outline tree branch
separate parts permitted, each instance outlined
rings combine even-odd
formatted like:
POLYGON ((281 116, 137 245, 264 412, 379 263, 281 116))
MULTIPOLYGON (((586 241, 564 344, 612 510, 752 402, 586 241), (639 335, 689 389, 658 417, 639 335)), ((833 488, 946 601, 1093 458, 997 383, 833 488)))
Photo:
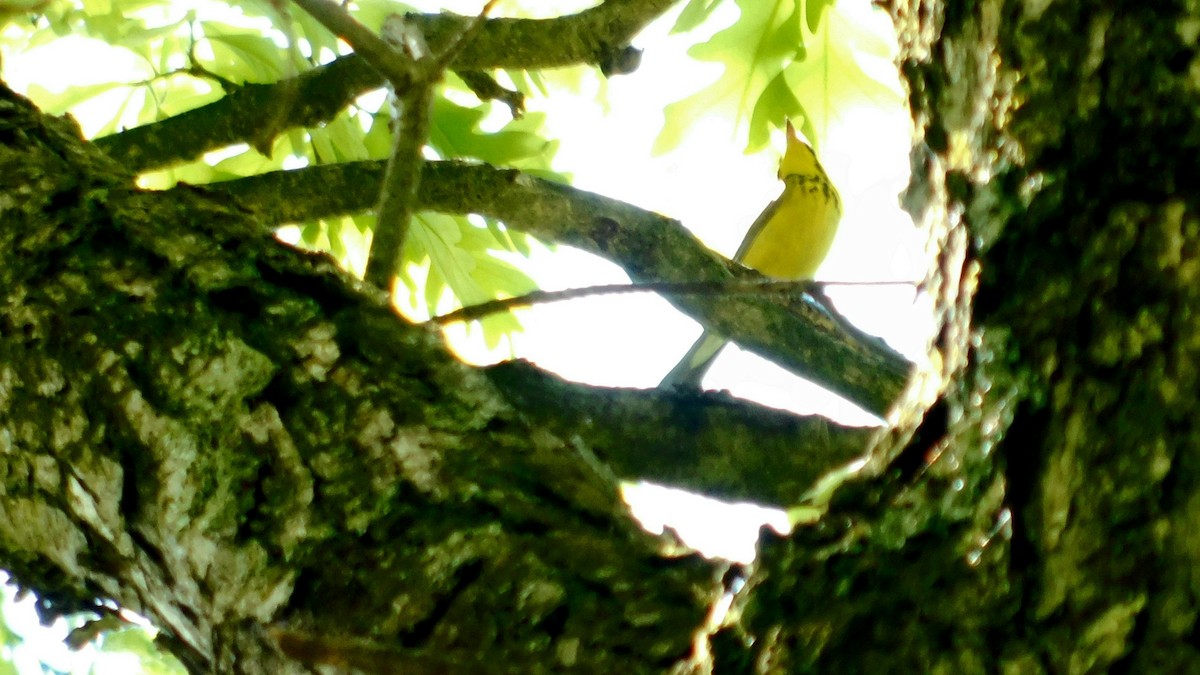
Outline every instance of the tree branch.
POLYGON ((393 97, 393 145, 379 193, 376 222, 365 275, 366 281, 389 292, 400 266, 403 247, 420 184, 423 149, 428 137, 430 109, 434 84, 440 79, 444 64, 430 54, 423 33, 397 16, 388 17, 381 38, 353 19, 343 8, 325 0, 294 0, 330 30, 342 37, 376 69, 387 77, 393 97))
POLYGON ((512 119, 518 119, 523 116, 525 108, 524 94, 518 91, 508 89, 502 86, 489 74, 482 71, 461 70, 455 72, 481 101, 496 100, 505 104, 509 108, 512 119))
MULTIPOLYGON (((331 119, 359 95, 384 85, 384 76, 372 69, 361 55, 346 56, 294 78, 271 85, 249 84, 213 103, 173 117, 95 140, 95 144, 135 174, 195 159, 205 153, 237 143, 259 141, 262 128, 273 123, 276 133, 290 128, 310 126, 331 119), (278 120, 272 102, 294 87, 296 104, 278 120)), ((624 50, 634 35, 678 0, 609 0, 598 6, 572 15, 549 19, 488 19, 477 34, 448 65, 455 70, 533 69, 605 63, 624 50)), ((433 49, 441 49, 445 41, 458 34, 474 18, 440 14, 409 16, 423 31, 433 49)))
POLYGON ((443 76, 448 62, 478 34, 496 0, 489 0, 477 18, 437 53, 430 53, 425 37, 420 29, 398 15, 391 16, 384 24, 384 37, 394 52, 401 52, 415 70, 414 80, 406 92, 395 79, 391 83, 396 99, 395 138, 380 194, 376 224, 365 274, 367 282, 390 291, 402 265, 403 249, 413 215, 416 211, 423 163, 423 149, 428 139, 434 86, 443 76))
POLYGON ((819 416, 801 416, 745 402, 721 392, 678 392, 596 387, 569 382, 525 362, 505 362, 486 369, 487 377, 524 413, 546 427, 577 436, 624 480, 650 480, 729 500, 783 506, 794 504, 822 475, 862 455, 875 429, 839 425, 819 416), (659 433, 647 435, 645 429, 656 429, 659 433))
POLYGON ((828 286, 881 286, 902 285, 914 287, 918 285, 916 281, 844 282, 822 282, 811 280, 783 281, 774 280, 766 281, 743 281, 697 282, 663 282, 636 284, 607 284, 577 287, 554 291, 536 290, 519 296, 500 298, 466 306, 429 318, 428 323, 440 325, 479 320, 489 315, 535 305, 560 302, 595 296, 640 293, 655 293, 672 295, 695 294, 720 295, 806 292, 832 312, 832 305, 823 289, 828 286))
MULTIPOLYGON (((500 219, 508 225, 546 240, 569 244, 619 263, 636 282, 717 282, 761 277, 709 251, 676 221, 603 196, 528 176, 518 171, 452 162, 427 162, 418 203, 425 209, 450 213, 475 213, 500 219)), ((747 297, 690 294, 668 298, 684 312, 697 316, 744 346, 770 356, 789 369, 851 399, 875 414, 884 415, 907 381, 911 364, 879 340, 844 325, 816 304, 781 293, 747 297)), ((371 208, 383 168, 381 162, 361 162, 266 174, 208 186, 233 196, 260 212, 266 226, 319 217, 358 212, 371 208)))
POLYGON ((656 293, 673 295, 692 294, 760 294, 786 289, 790 291, 802 290, 816 283, 811 280, 796 281, 700 282, 665 282, 634 284, 610 284, 572 288, 555 291, 538 290, 520 296, 501 298, 467 306, 430 318, 427 323, 440 325, 477 320, 489 315, 535 304, 553 303, 600 295, 640 293, 656 293))
POLYGON ((364 278, 370 283, 389 292, 402 264, 403 248, 412 215, 416 212, 423 164, 423 149, 429 133, 432 86, 427 82, 418 82, 400 99, 393 146, 379 193, 376 223, 364 278))
POLYGON ((489 0, 477 18, 450 40, 439 53, 431 53, 422 30, 399 15, 392 15, 385 21, 381 37, 355 21, 344 8, 326 0, 293 0, 328 29, 347 41, 373 68, 387 77, 394 100, 394 140, 378 202, 377 219, 365 275, 366 281, 389 292, 402 263, 402 254, 420 183, 424 147, 428 139, 433 88, 442 78, 448 62, 477 35, 496 0, 489 0))
POLYGON ((353 48, 355 53, 361 55, 373 69, 385 77, 397 90, 403 90, 406 84, 412 82, 418 75, 418 68, 411 55, 407 55, 383 38, 361 24, 352 17, 345 8, 328 0, 292 0, 331 32, 347 42, 353 48))

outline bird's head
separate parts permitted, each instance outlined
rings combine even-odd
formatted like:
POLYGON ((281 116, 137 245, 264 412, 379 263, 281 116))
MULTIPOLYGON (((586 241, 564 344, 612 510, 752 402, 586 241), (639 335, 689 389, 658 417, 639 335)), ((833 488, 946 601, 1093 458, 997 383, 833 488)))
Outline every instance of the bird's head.
POLYGON ((778 175, 780 179, 793 175, 809 175, 823 172, 812 148, 804 139, 798 136, 795 129, 789 119, 786 125, 787 139, 787 147, 780 164, 778 175))

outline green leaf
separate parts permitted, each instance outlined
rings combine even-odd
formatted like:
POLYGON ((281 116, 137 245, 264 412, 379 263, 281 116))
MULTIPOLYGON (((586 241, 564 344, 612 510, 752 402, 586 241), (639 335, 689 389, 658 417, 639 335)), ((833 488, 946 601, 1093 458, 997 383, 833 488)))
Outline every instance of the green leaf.
POLYGON ((671 34, 686 32, 694 29, 706 21, 717 8, 723 0, 690 0, 681 12, 670 31, 671 34))
MULTIPOLYGON (((766 143, 767 139, 754 134, 753 130, 767 130, 772 127, 782 126, 781 121, 794 117, 797 111, 803 108, 789 85, 785 73, 781 72, 773 78, 763 91, 755 105, 751 115, 751 127, 752 133, 749 144, 753 146, 766 143)), ((814 138, 807 130, 802 129, 810 139, 814 138)))
POLYGON ((270 171, 280 169, 282 160, 281 155, 284 153, 273 153, 273 158, 268 158, 252 148, 246 147, 244 151, 221 160, 212 166, 214 173, 214 180, 226 180, 264 173, 270 171))
POLYGON ((496 240, 507 248, 527 257, 531 254, 530 238, 526 233, 507 229, 501 222, 493 218, 483 218, 486 227, 496 240))
POLYGON ((457 104, 439 95, 433 102, 429 143, 442 157, 471 157, 491 164, 510 166, 523 169, 550 172, 550 162, 557 148, 557 142, 545 139, 540 133, 545 117, 543 113, 529 113, 519 119, 510 121, 496 133, 479 132, 478 124, 486 114, 483 106, 470 108, 457 104))
POLYGON ((819 25, 823 14, 826 9, 831 7, 835 4, 836 0, 807 0, 806 5, 806 21, 809 31, 813 33, 817 31, 819 25))
POLYGON ((748 119, 748 153, 768 143, 771 127, 781 127, 785 119, 791 119, 816 146, 832 124, 841 123, 841 115, 859 105, 894 106, 902 94, 894 83, 894 36, 886 22, 854 21, 831 0, 776 0, 759 4, 749 0, 736 0, 742 14, 734 24, 688 52, 697 59, 722 63, 726 70, 715 83, 666 108, 664 129, 655 142, 654 153, 663 153, 674 147, 696 120, 705 115, 723 114, 734 120, 735 129, 748 119))
MULTIPOLYGON (((409 260, 420 261, 428 257, 429 264, 424 282, 425 304, 430 314, 436 313, 447 290, 453 295, 459 306, 474 305, 501 297, 510 297, 530 292, 537 286, 528 275, 511 264, 493 255, 495 251, 508 249, 488 227, 476 227, 465 218, 422 211, 413 221, 405 254, 409 260)), ((485 338, 492 348, 506 334, 520 329, 520 324, 511 314, 505 313, 482 321, 485 338)), ((413 280, 407 284, 413 290, 421 286, 420 280, 413 280)))
POLYGON ((147 97, 141 89, 127 88, 127 94, 111 119, 96 131, 94 137, 104 136, 115 132, 130 105, 136 106, 136 109, 140 109, 147 97))
POLYGON ((363 142, 366 133, 355 119, 343 113, 325 125, 322 130, 328 135, 337 154, 337 162, 344 162, 362 161, 368 159, 369 157, 363 142))
POLYGON ((536 285, 532 278, 516 267, 491 255, 475 259, 477 264, 473 277, 483 288, 503 292, 490 294, 494 297, 500 295, 509 296, 522 295, 535 289, 536 285))
POLYGON ((373 31, 379 33, 385 20, 392 14, 402 14, 417 11, 413 6, 393 0, 358 0, 353 4, 356 8, 353 13, 355 19, 373 31))
POLYGON ((29 90, 30 97, 38 102, 41 107, 48 112, 59 114, 69 112, 83 102, 113 89, 125 85, 121 84, 107 83, 69 87, 61 92, 53 92, 35 83, 30 85, 29 90))
POLYGON ((178 660, 156 644, 145 629, 135 627, 123 630, 108 632, 103 635, 100 651, 111 654, 128 654, 137 658, 140 667, 139 672, 151 675, 184 675, 187 671, 178 660))
POLYGON ((382 113, 361 113, 371 115, 371 126, 362 138, 363 148, 368 158, 379 159, 390 157, 394 143, 393 134, 389 125, 391 117, 382 113))
POLYGON ((308 134, 307 130, 297 128, 293 128, 284 133, 277 141, 278 145, 277 150, 281 152, 283 156, 293 155, 308 158, 310 165, 314 159, 311 152, 311 146, 308 141, 308 134))
POLYGON ((301 242, 311 248, 325 250, 320 245, 324 232, 323 224, 318 220, 304 222, 301 226, 301 242))
POLYGON ((185 21, 180 21, 160 26, 146 26, 136 21, 126 20, 119 24, 120 36, 108 42, 112 45, 121 47, 139 56, 149 64, 153 64, 156 60, 155 55, 162 50, 164 40, 169 37, 178 34, 185 25, 185 21))
MULTIPOLYGON (((751 116, 754 106, 768 85, 793 62, 804 58, 803 29, 801 22, 803 0, 736 0, 742 13, 733 25, 717 33, 706 42, 694 45, 688 53, 698 60, 724 64, 724 71, 715 83, 680 101, 669 105, 665 111, 666 123, 654 146, 654 153, 659 154, 674 148, 680 141, 684 132, 700 117, 714 113, 727 115, 734 120, 735 127, 751 116)), ((760 121, 750 126, 750 151, 766 143, 770 129, 760 121)))
POLYGON ((309 135, 314 154, 319 163, 330 164, 336 162, 336 154, 331 137, 324 130, 318 127, 310 130, 309 135))
POLYGON ((470 277, 475 265, 473 257, 458 245, 462 238, 462 233, 454 217, 424 211, 413 219, 409 237, 431 261, 431 275, 438 274, 460 300, 469 305, 486 300, 487 296, 470 277))
POLYGON ((277 81, 284 72, 283 50, 270 38, 260 33, 248 32, 244 29, 216 22, 204 22, 203 31, 213 50, 211 70, 235 81, 262 83, 277 81))
POLYGON ((326 234, 329 244, 329 250, 336 258, 341 259, 345 257, 347 252, 347 248, 343 236, 343 229, 347 219, 341 218, 324 219, 324 224, 326 228, 326 234))
POLYGON ((376 224, 376 215, 372 212, 367 212, 352 216, 351 219, 358 230, 359 234, 365 234, 369 231, 373 231, 376 224))
POLYGON ((296 27, 295 32, 297 39, 307 42, 311 50, 311 60, 315 63, 319 62, 323 49, 333 54, 338 54, 338 38, 306 12, 292 9, 292 17, 296 27))
POLYGON ((818 31, 806 38, 809 45, 809 56, 804 62, 792 64, 784 73, 788 88, 796 94, 806 116, 801 128, 811 141, 823 136, 830 126, 846 123, 844 115, 860 106, 879 107, 895 107, 903 105, 903 93, 895 79, 893 62, 895 43, 887 21, 853 21, 836 7, 826 13, 818 31))
POLYGON ((533 95, 536 93, 544 97, 549 95, 548 86, 540 71, 509 69, 503 71, 509 78, 513 86, 522 93, 528 96, 533 95))
POLYGON ((114 7, 110 7, 104 14, 89 14, 86 18, 87 33, 110 44, 118 43, 122 38, 125 32, 131 28, 135 20, 129 19, 114 7))
POLYGON ((221 98, 223 94, 218 88, 205 86, 195 79, 184 75, 178 75, 167 81, 158 81, 151 85, 158 94, 155 98, 158 104, 153 116, 149 117, 146 121, 156 121, 198 108, 221 98))

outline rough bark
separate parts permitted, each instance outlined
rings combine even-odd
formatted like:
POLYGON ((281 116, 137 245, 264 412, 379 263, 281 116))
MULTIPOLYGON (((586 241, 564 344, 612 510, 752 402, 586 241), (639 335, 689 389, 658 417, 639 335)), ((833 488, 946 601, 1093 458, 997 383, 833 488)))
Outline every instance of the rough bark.
POLYGON ((943 327, 938 346, 946 386, 931 410, 915 404, 892 435, 875 448, 868 471, 838 493, 822 523, 768 543, 739 602, 743 621, 717 638, 725 672, 1198 672, 1195 639, 1200 551, 1194 542, 1200 507, 1197 405, 1200 224, 1194 185, 1200 135, 1196 71, 1200 8, 1194 3, 1020 3, 997 0, 961 3, 922 1, 891 3, 902 41, 902 63, 918 132, 908 206, 940 238, 942 260, 929 285, 939 296, 943 327))
POLYGON ((0 248, 7 263, 0 272, 0 442, 3 446, 0 497, 0 558, 18 581, 37 590, 51 612, 71 612, 107 598, 148 617, 165 630, 172 650, 195 671, 306 672, 318 663, 376 669, 383 663, 417 672, 553 672, 642 672, 666 669, 690 654, 692 638, 720 587, 711 564, 694 557, 663 558, 663 544, 636 529, 619 502, 616 477, 583 445, 525 420, 483 375, 450 357, 435 332, 401 322, 383 297, 341 274, 324 258, 291 250, 263 235, 251 212, 198 188, 156 193, 135 190, 130 175, 93 146, 82 142, 69 121, 47 118, 5 88, 0 93, 0 248))

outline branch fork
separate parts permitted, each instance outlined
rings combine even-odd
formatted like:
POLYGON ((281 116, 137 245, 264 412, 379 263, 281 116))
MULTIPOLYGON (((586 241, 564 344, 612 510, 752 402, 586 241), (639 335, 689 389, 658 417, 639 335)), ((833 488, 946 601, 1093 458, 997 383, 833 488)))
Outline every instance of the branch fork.
POLYGON ((423 163, 423 149, 428 139, 430 110, 434 86, 440 82, 448 65, 467 43, 478 34, 488 14, 498 0, 489 0, 479 15, 457 34, 437 53, 431 52, 420 26, 397 13, 385 20, 382 35, 377 35, 355 20, 340 6, 328 0, 294 0, 297 4, 330 30, 343 39, 377 71, 387 79, 395 97, 396 117, 393 146, 379 196, 375 230, 365 275, 366 282, 389 291, 400 269, 405 238, 416 208, 423 163))

